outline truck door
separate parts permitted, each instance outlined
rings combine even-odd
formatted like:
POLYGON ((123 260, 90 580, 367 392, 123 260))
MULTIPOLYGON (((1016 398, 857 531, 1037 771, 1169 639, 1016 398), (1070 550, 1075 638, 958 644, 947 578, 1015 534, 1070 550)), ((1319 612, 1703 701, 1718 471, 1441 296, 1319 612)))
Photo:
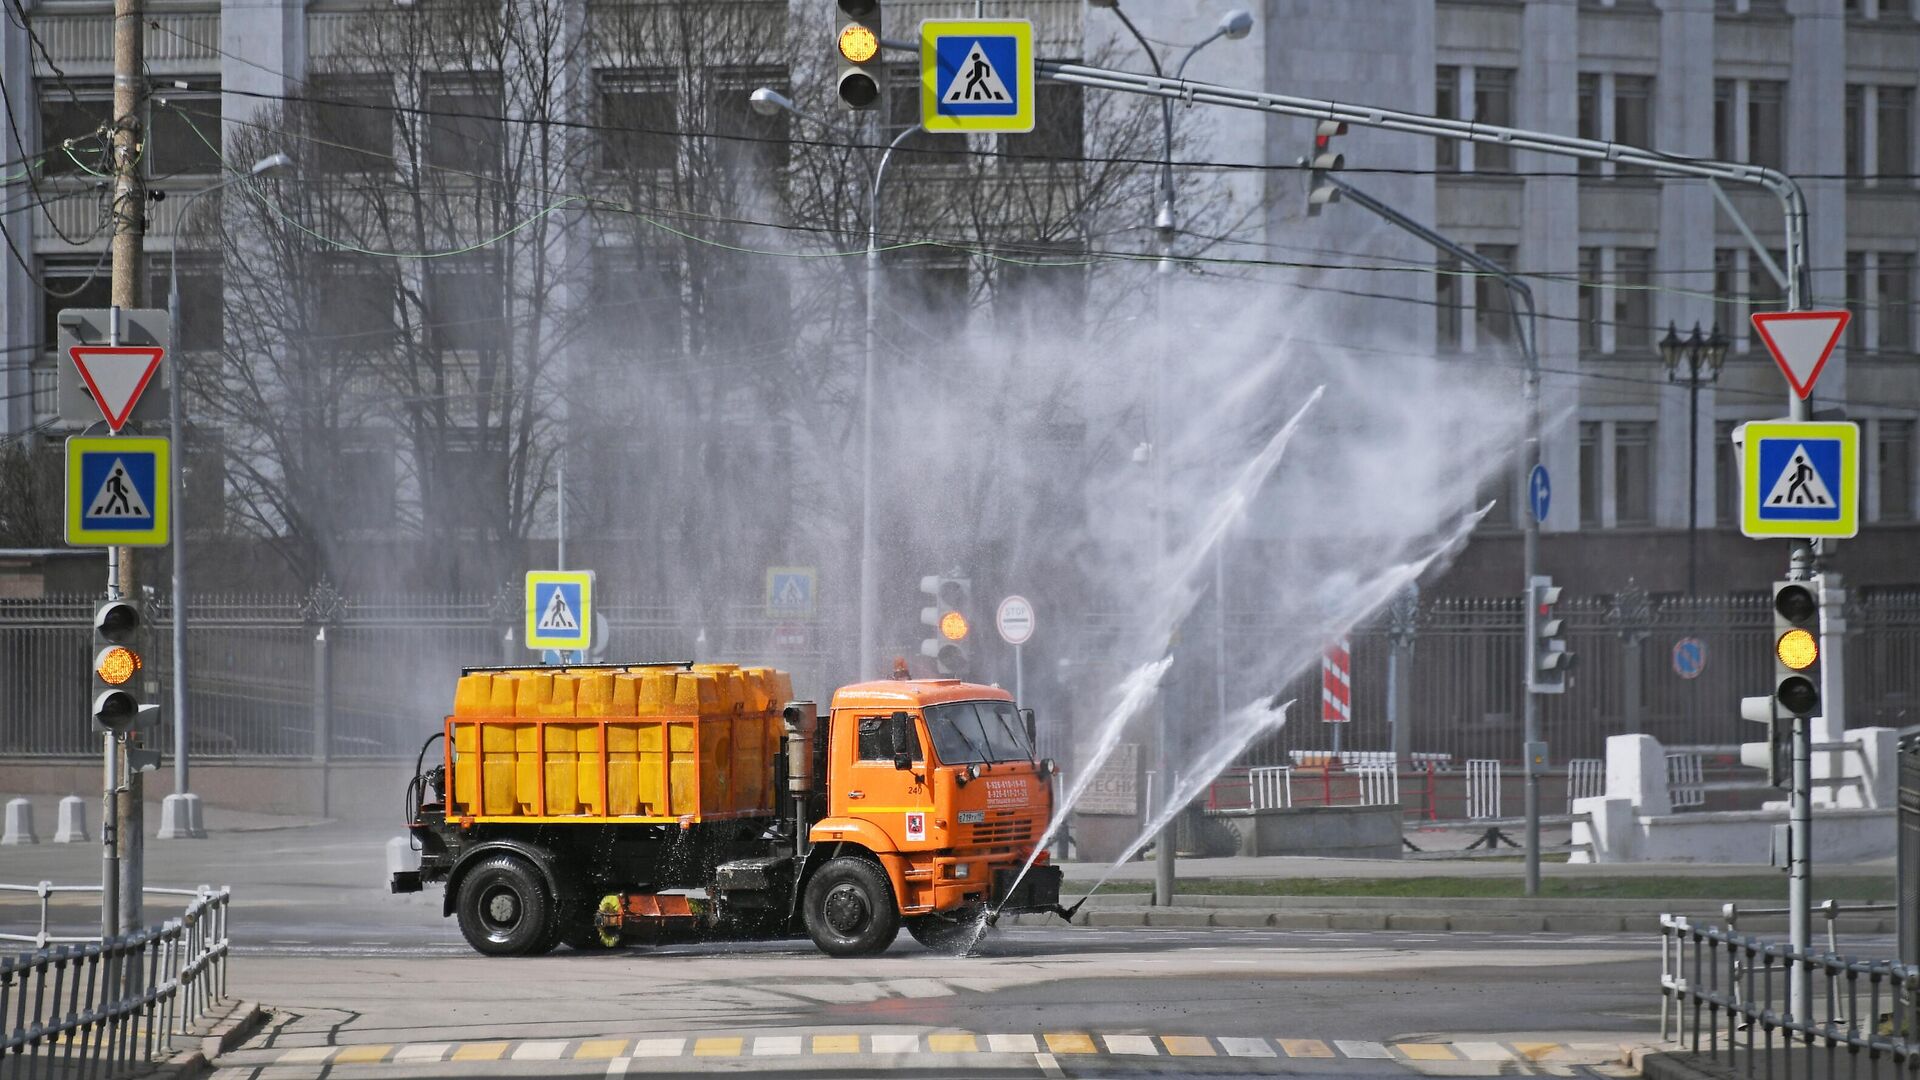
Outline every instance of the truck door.
POLYGON ((920 720, 918 713, 908 713, 906 752, 911 768, 898 769, 887 714, 858 716, 847 775, 845 814, 863 819, 879 827, 893 842, 895 850, 925 849, 930 846, 932 801, 924 743, 919 734, 920 720))

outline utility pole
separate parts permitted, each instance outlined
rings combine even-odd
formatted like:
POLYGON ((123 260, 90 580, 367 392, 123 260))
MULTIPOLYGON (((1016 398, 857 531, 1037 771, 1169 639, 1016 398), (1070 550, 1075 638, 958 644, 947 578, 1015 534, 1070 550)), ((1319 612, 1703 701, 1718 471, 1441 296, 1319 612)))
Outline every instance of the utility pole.
MULTIPOLYGON (((142 0, 114 0, 112 165, 113 173, 111 260, 111 305, 116 309, 139 308, 141 267, 147 195, 140 175, 145 147, 141 118, 143 53, 142 0)), ((126 739, 136 736, 131 732, 124 736, 107 735, 108 779, 117 819, 111 850, 118 863, 118 882, 103 882, 103 886, 117 887, 117 917, 111 933, 125 933, 138 928, 142 921, 143 775, 127 768, 126 739), (121 782, 110 783, 116 773, 121 782)), ((131 546, 110 551, 108 595, 138 600, 138 588, 131 546)), ((115 310, 112 320, 114 343, 118 344, 120 314, 115 310)), ((103 921, 107 897, 103 891, 103 921)))

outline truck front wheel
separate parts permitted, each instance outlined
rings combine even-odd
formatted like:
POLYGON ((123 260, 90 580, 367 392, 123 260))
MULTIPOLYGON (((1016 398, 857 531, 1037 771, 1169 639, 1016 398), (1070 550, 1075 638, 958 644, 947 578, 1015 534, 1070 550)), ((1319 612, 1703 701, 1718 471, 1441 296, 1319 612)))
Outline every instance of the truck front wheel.
POLYGON ((556 914, 553 902, 536 870, 520 858, 503 854, 486 858, 467 872, 461 882, 456 913, 463 936, 478 953, 495 956, 536 955, 550 950, 555 943, 554 931, 556 914))
POLYGON ((881 867, 868 859, 840 856, 821 866, 807 885, 804 910, 805 923, 811 940, 826 954, 844 957, 880 953, 891 945, 900 929, 900 917, 890 882, 881 867))

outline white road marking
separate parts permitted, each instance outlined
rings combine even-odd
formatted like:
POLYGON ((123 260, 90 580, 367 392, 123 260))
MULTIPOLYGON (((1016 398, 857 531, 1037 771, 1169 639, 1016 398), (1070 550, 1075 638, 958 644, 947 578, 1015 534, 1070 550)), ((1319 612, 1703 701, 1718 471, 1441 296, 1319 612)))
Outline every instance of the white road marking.
POLYGON ((562 1057, 569 1044, 568 1040, 540 1040, 524 1042, 515 1048, 511 1055, 511 1060, 557 1060, 562 1057))
POLYGON ((1469 1060, 1478 1061, 1505 1061, 1512 1060, 1514 1055, 1499 1043, 1491 1042, 1459 1042, 1454 1044, 1455 1049, 1469 1060))
POLYGON ((875 1034, 870 1037, 872 1044, 872 1052, 876 1054, 911 1054, 919 1051, 919 1036, 910 1034, 905 1035, 895 1034, 875 1034))
POLYGON ((985 1037, 990 1051, 1004 1053, 1039 1053, 1039 1048, 1035 1037, 1030 1034, 990 1034, 985 1037))
POLYGON ((1139 1035, 1108 1035, 1100 1037, 1105 1043, 1109 1053, 1154 1056, 1159 1055, 1159 1050, 1151 1036, 1139 1035))
POLYGON ((798 1055, 802 1053, 802 1036, 764 1036, 753 1039, 753 1056, 798 1055))
POLYGON ((1392 1059, 1393 1055, 1384 1045, 1378 1042, 1354 1040, 1334 1040, 1334 1044, 1346 1057, 1358 1059, 1392 1059))
POLYGON ((646 1038, 638 1040, 628 1056, 632 1058, 649 1057, 677 1057, 681 1055, 687 1041, 683 1038, 646 1038))
POLYGON ((395 1053, 392 1059, 393 1063, 426 1062, 440 1062, 452 1044, 444 1043, 410 1044, 401 1046, 395 1053))
POLYGON ((287 1050, 276 1060, 276 1064, 308 1064, 325 1062, 340 1047, 330 1046, 294 1048, 287 1050))
POLYGON ((1036 1063, 1047 1077, 1058 1079, 1065 1075, 1052 1054, 1047 1052, 1036 1052, 1035 1057, 1036 1063))
POLYGON ((611 1080, 617 1080, 624 1077, 631 1062, 632 1058, 623 1056, 611 1059, 608 1064, 606 1075, 611 1080))
POLYGON ((1216 1040, 1228 1055, 1236 1057, 1277 1057, 1275 1050, 1263 1038, 1245 1038, 1217 1037, 1216 1040))

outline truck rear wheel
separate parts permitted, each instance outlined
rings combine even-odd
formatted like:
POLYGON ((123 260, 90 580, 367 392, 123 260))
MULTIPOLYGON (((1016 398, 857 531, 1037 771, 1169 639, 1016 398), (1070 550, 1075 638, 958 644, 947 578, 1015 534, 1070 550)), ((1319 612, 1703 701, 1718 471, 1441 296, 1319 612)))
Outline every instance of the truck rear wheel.
POLYGON ((877 864, 864 858, 840 857, 823 864, 807 884, 803 917, 811 940, 826 954, 845 957, 883 952, 896 939, 900 926, 900 917, 889 878, 877 864))
POLYGON ((464 938, 478 953, 495 956, 537 955, 549 951, 555 943, 555 906, 536 870, 522 859, 501 853, 484 859, 465 874, 461 882, 456 915, 464 938))

